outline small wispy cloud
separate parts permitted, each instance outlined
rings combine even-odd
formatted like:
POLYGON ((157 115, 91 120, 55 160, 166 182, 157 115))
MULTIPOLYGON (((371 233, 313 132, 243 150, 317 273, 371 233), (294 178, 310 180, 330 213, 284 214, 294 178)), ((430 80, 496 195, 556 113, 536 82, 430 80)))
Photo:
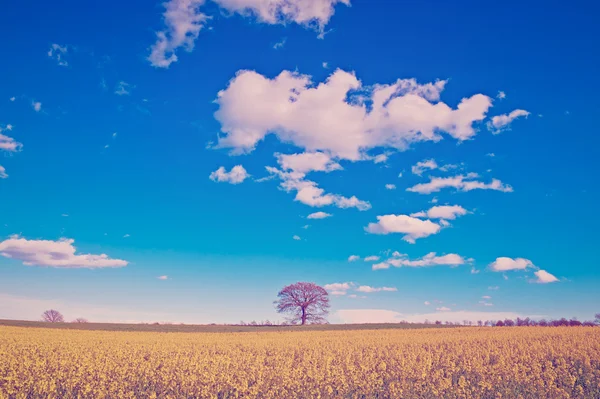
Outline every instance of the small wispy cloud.
POLYGON ((32 104, 32 107, 36 112, 40 112, 42 107, 42 103, 40 102, 32 101, 31 106, 32 104))
POLYGON ((54 43, 55 44, 52 44, 47 54, 49 58, 50 58, 56 61, 57 65, 62 66, 68 66, 68 63, 64 58, 68 51, 68 47, 66 45, 62 46, 58 44, 54 43))
POLYGON ((124 81, 120 81, 116 86, 114 93, 117 95, 121 96, 126 95, 130 95, 130 90, 135 87, 124 81))
POLYGON ((170 278, 166 275, 160 275, 162 276, 158 276, 157 279, 162 280, 167 280, 170 278))
POLYGON ((277 42, 273 45, 273 49, 277 50, 283 48, 285 46, 287 39, 287 37, 283 37, 279 42, 277 42))

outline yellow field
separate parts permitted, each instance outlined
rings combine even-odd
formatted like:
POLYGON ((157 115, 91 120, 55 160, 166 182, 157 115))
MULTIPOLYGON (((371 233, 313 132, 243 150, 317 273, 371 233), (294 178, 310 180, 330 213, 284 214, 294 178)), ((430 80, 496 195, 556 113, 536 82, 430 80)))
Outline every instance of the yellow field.
POLYGON ((600 328, 458 328, 454 329, 322 331, 241 333, 154 333, 85 331, 6 327, 0 327, 0 398, 231 398, 512 398, 600 398, 600 328))

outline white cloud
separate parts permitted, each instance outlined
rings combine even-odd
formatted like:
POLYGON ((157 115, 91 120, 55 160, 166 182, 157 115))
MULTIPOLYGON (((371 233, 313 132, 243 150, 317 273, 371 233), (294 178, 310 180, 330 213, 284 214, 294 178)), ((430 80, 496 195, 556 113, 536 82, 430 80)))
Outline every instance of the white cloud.
POLYGON ((404 234, 402 239, 410 243, 414 243, 417 239, 426 237, 433 234, 437 234, 441 230, 441 226, 429 220, 423 220, 406 215, 395 215, 391 214, 389 215, 377 216, 378 223, 369 223, 365 229, 368 233, 375 234, 381 234, 386 235, 392 233, 399 233, 404 234))
POLYGON ((497 286, 490 286, 489 285, 488 290, 496 291, 499 290, 499 287, 497 286))
POLYGON ((473 137, 476 133, 473 124, 484 119, 491 104, 491 98, 480 94, 462 100, 455 110, 438 100, 446 81, 424 84, 419 84, 413 79, 401 79, 390 85, 374 85, 366 88, 353 74, 338 69, 330 75, 326 82, 314 85, 308 76, 288 71, 281 72, 277 77, 270 79, 254 71, 240 71, 230 82, 227 88, 219 92, 216 102, 220 106, 215 116, 222 126, 223 136, 219 137, 217 148, 231 148, 233 154, 250 153, 267 134, 275 134, 282 141, 291 143, 310 152, 319 151, 325 152, 335 159, 359 160, 374 159, 366 152, 377 147, 404 150, 413 142, 428 141, 438 141, 443 138, 439 132, 445 132, 460 141, 473 137), (362 98, 352 94, 356 90, 366 91, 362 98), (368 100, 373 104, 369 112, 364 102, 368 100))
POLYGON ((315 26, 322 34, 325 27, 334 13, 334 6, 339 3, 349 6, 350 0, 214 0, 219 6, 231 12, 236 12, 242 15, 250 15, 254 16, 261 22, 269 24, 287 24, 291 22, 306 26, 315 26))
MULTIPOLYGON (((379 154, 371 159, 373 160, 373 161, 375 164, 384 163, 389 159, 389 155, 385 153, 381 154, 379 154)), ((370 159, 372 158, 367 157, 364 158, 366 159, 370 159)))
POLYGON ((424 305, 429 306, 431 303, 429 301, 425 301, 424 304, 424 305))
POLYGON ((296 191, 296 195, 295 200, 312 207, 319 207, 333 205, 339 208, 356 208, 361 211, 369 210, 371 206, 369 202, 363 201, 354 196, 349 198, 336 194, 325 193, 323 189, 319 188, 316 182, 304 180, 305 174, 297 172, 285 172, 272 167, 266 167, 268 172, 279 177, 282 181, 280 187, 287 192, 296 191))
POLYGON ((356 255, 352 255, 348 257, 348 261, 351 262, 352 262, 356 261, 360 259, 360 256, 356 255))
POLYGON ((378 261, 380 258, 381 257, 376 255, 372 255, 364 258, 365 263, 366 262, 369 262, 378 261))
POLYGON ((12 102, 14 102, 16 99, 17 98, 13 96, 12 98, 11 96, 9 100, 12 102))
POLYGON ((124 81, 120 81, 117 85, 114 93, 120 96, 126 95, 130 95, 130 91, 133 86, 128 83, 124 81))
POLYGON ((491 296, 487 295, 483 296, 482 295, 482 299, 484 299, 488 300, 492 298, 491 296))
POLYGON ((506 130, 510 130, 510 125, 512 121, 520 117, 528 117, 530 114, 530 112, 521 109, 517 109, 507 114, 498 115, 491 118, 491 120, 487 124, 488 129, 494 134, 498 134, 506 130))
POLYGON ((304 152, 306 153, 292 154, 276 154, 277 160, 282 169, 286 171, 294 171, 300 173, 305 174, 311 171, 318 171, 329 172, 343 169, 340 164, 332 160, 330 156, 322 152, 304 152))
POLYGON ((129 238, 130 236, 130 234, 126 234, 122 237, 125 238, 129 238))
POLYGON ((433 313, 417 314, 404 314, 393 310, 377 309, 343 309, 335 312, 332 316, 333 321, 346 324, 375 323, 396 323, 403 321, 418 323, 422 323, 426 320, 438 320, 444 322, 461 322, 465 320, 475 321, 480 320, 498 320, 522 318, 528 316, 513 312, 493 312, 471 311, 462 310, 458 311, 438 311, 433 313))
POLYGON ((496 156, 495 153, 487 153, 486 156, 491 157, 495 157, 496 156))
POLYGON ((165 26, 164 30, 156 32, 157 40, 150 48, 151 52, 147 58, 154 67, 167 68, 174 62, 178 60, 176 53, 177 49, 182 48, 186 51, 191 52, 193 48, 200 31, 209 17, 199 10, 201 6, 205 4, 205 0, 171 0, 162 4, 167 8, 163 14, 165 26))
POLYGON ((327 218, 332 216, 331 214, 324 212, 319 211, 319 212, 312 213, 307 216, 307 219, 322 219, 327 218))
POLYGON ((52 44, 47 54, 52 59, 56 61, 59 66, 68 66, 68 64, 66 60, 64 60, 64 57, 67 53, 68 49, 66 45, 64 46, 55 43, 53 44, 52 44))
POLYGON ((235 165, 228 173, 225 168, 226 167, 221 166, 215 171, 210 174, 209 177, 212 181, 219 182, 226 182, 232 184, 237 184, 241 183, 250 176, 242 165, 235 165))
POLYGON ((324 69, 328 69, 329 67, 329 66, 328 62, 324 62, 323 61, 322 66, 324 69))
POLYGON ((498 91, 498 93, 496 97, 499 99, 505 99, 506 97, 506 95, 504 91, 498 91))
POLYGON ((424 171, 427 170, 433 170, 438 168, 438 166, 435 160, 433 159, 428 159, 430 160, 426 160, 422 161, 416 163, 418 164, 413 165, 411 169, 412 173, 416 175, 421 176, 424 171))
POLYGON ((83 254, 75 255, 76 249, 73 245, 74 239, 63 238, 57 241, 45 240, 28 240, 15 235, 6 240, 0 243, 0 255, 9 258, 22 261, 24 265, 30 266, 35 265, 62 268, 106 268, 123 267, 127 265, 128 261, 117 259, 111 259, 105 254, 96 255, 88 254, 83 254))
POLYGON ((11 152, 17 152, 21 150, 22 144, 18 142, 13 138, 2 134, 2 131, 6 130, 8 131, 12 130, 12 125, 6 125, 4 128, 0 127, 0 150, 11 152))
POLYGON ((451 311, 451 309, 447 307, 439 307, 435 309, 437 310, 435 311, 446 312, 451 311))
MULTIPOLYGON (((499 257, 489 265, 490 270, 497 272, 503 272, 515 270, 523 270, 532 269, 536 270, 534 273, 536 280, 530 280, 531 283, 542 283, 540 284, 556 282, 560 280, 545 270, 541 269, 535 265, 534 265, 532 261, 524 258, 517 258, 513 259, 508 257, 499 257)), ((508 276, 503 275, 504 279, 508 281, 508 276)))
POLYGON ((394 184, 386 184, 385 187, 387 190, 394 190, 396 189, 396 185, 394 184))
POLYGON ((170 278, 166 275, 160 275, 162 276, 158 276, 157 279, 162 280, 167 280, 170 278))
POLYGON ((507 271, 514 270, 524 270, 530 267, 536 268, 535 266, 530 260, 522 258, 517 258, 513 259, 508 257, 499 257, 489 265, 491 270, 497 272, 507 271))
POLYGON ((472 267, 470 271, 471 274, 479 274, 480 272, 480 270, 479 270, 474 267, 472 267))
MULTIPOLYGON (((176 52, 180 49, 191 52, 202 28, 211 17, 202 12, 200 8, 205 4, 205 0, 171 0, 164 3, 165 9, 163 16, 165 26, 163 30, 156 32, 157 41, 150 47, 150 54, 147 59, 154 67, 167 68, 178 59, 176 52)), ((292 22, 306 26, 314 26, 323 34, 324 27, 334 13, 334 6, 338 3, 350 5, 350 0, 212 0, 228 12, 255 16, 258 21, 269 24, 285 24, 292 22)))
POLYGON ((273 49, 277 50, 283 48, 287 40, 287 38, 285 37, 278 42, 277 42, 273 45, 273 49))
POLYGON ((324 289, 328 291, 331 295, 339 296, 346 295, 347 291, 351 289, 354 285, 354 283, 350 282, 346 282, 342 283, 336 283, 328 284, 324 285, 324 289))
POLYGON ((379 287, 363 286, 359 286, 356 290, 356 291, 364 293, 385 292, 396 292, 398 288, 394 287, 379 287))
POLYGON ((3 179, 8 178, 8 174, 6 174, 6 171, 4 167, 0 165, 0 179, 3 179))
POLYGON ((294 235, 292 238, 297 241, 301 240, 301 237, 297 235, 294 235))
POLYGON ((373 265, 371 269, 376 270, 387 269, 392 266, 397 268, 404 267, 421 267, 444 266, 449 266, 453 267, 463 265, 472 262, 472 259, 466 259, 459 255, 454 253, 438 256, 435 252, 431 252, 421 258, 411 260, 404 254, 400 254, 396 252, 392 258, 390 258, 383 262, 373 265))
POLYGON ((451 206, 435 206, 431 208, 427 211, 418 212, 410 215, 412 217, 426 217, 432 219, 441 219, 452 220, 456 219, 456 217, 465 215, 469 212, 460 206, 456 205, 451 206))
POLYGON ((480 305, 489 307, 493 306, 493 304, 485 301, 479 301, 479 303, 480 305))
POLYGON ((499 179, 494 179, 489 183, 484 183, 474 179, 478 177, 477 174, 472 173, 465 175, 457 175, 453 177, 442 178, 440 177, 432 177, 428 183, 421 183, 407 189, 407 191, 423 194, 429 194, 434 192, 438 192, 445 188, 454 188, 460 191, 466 192, 478 189, 492 190, 504 192, 512 192, 513 188, 509 185, 502 183, 499 179))
POLYGON ((32 104, 32 107, 36 112, 40 112, 42 107, 42 103, 40 102, 32 101, 31 106, 32 104))
POLYGON ((544 270, 540 269, 534 273, 537 278, 537 279, 532 282, 543 284, 548 283, 558 282, 560 280, 553 275, 544 270))

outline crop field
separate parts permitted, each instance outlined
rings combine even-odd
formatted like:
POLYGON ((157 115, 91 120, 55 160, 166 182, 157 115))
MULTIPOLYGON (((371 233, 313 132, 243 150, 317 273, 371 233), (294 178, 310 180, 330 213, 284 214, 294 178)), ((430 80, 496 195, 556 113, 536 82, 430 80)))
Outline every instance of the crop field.
POLYGON ((600 398, 600 328, 547 328, 539 327, 345 330, 337 331, 279 331, 206 333, 101 331, 0 326, 0 399, 19 398, 359 398, 600 398))

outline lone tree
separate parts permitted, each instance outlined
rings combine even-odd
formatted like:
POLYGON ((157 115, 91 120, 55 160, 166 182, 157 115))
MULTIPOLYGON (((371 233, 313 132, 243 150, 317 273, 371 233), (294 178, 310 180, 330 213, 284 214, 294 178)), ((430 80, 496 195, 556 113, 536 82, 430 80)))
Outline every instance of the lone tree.
POLYGON ((71 322, 73 323, 88 323, 88 320, 84 318, 80 317, 81 318, 76 318, 76 319, 71 322))
POLYGON ((299 282, 285 287, 278 293, 278 299, 275 303, 278 312, 288 314, 290 323, 303 325, 308 324, 322 324, 327 322, 326 318, 330 305, 327 291, 323 288, 313 283, 303 282, 299 282))
POLYGON ((58 311, 53 309, 52 309, 45 311, 42 315, 42 321, 52 323, 60 323, 64 322, 64 318, 62 314, 58 311))

